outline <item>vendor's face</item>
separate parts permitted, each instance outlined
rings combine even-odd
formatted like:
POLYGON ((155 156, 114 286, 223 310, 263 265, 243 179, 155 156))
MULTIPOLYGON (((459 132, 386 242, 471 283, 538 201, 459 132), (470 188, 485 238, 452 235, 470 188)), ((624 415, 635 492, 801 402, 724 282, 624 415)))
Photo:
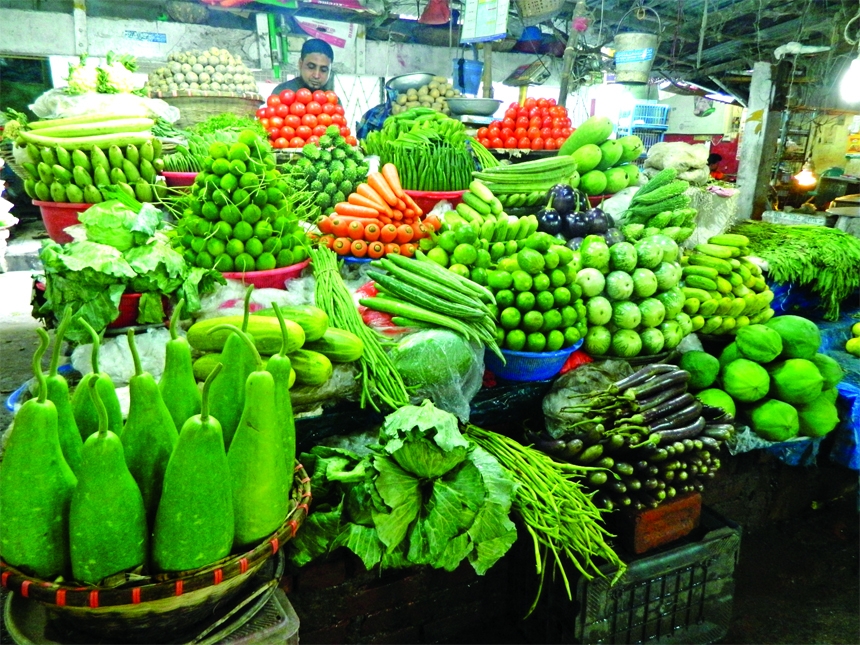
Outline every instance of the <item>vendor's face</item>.
POLYGON ((312 53, 307 55, 299 61, 299 73, 305 84, 310 88, 314 90, 320 89, 329 81, 331 61, 326 55, 318 53, 312 53))

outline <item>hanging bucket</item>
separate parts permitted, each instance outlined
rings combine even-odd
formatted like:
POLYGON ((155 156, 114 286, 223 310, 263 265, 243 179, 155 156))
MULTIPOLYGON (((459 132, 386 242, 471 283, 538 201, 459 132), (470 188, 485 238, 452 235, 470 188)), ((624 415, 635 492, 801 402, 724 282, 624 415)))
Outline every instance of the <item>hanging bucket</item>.
MULTIPOLYGON (((658 33, 634 32, 616 33, 614 37, 615 61, 616 74, 615 81, 619 83, 648 83, 650 72, 659 44, 659 34, 662 29, 659 16, 653 9, 639 7, 636 11, 638 20, 644 19, 645 11, 651 11, 657 17, 658 33)), ((629 10, 619 23, 619 27, 627 15, 634 10, 629 10)))
POLYGON ((453 86, 463 94, 472 95, 476 95, 480 86, 483 70, 483 62, 479 61, 474 61, 461 58, 453 60, 453 86))

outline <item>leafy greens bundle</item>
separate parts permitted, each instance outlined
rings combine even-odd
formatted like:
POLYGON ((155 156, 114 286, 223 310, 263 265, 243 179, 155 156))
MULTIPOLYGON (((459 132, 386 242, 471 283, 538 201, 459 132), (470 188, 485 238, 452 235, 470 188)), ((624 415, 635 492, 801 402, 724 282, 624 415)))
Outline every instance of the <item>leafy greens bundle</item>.
POLYGON ((490 454, 461 435, 456 417, 426 401, 420 406, 404 406, 386 418, 377 444, 363 457, 352 451, 318 446, 301 458, 311 473, 316 507, 291 545, 291 559, 298 567, 342 545, 357 555, 367 567, 398 568, 421 564, 452 571, 466 559, 480 576, 505 554, 516 539, 516 529, 509 516, 517 484, 490 454))

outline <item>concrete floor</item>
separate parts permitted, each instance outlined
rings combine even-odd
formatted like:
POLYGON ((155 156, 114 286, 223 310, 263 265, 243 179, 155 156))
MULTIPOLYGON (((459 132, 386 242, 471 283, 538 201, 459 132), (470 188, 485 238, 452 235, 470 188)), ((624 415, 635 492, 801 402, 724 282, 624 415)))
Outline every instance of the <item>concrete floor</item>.
MULTIPOLYGON (((724 459, 725 466, 706 493, 704 503, 743 526, 740 561, 737 569, 732 624, 722 643, 745 644, 784 643, 860 643, 860 531, 858 525, 857 473, 835 465, 822 458, 814 468, 789 467, 774 458, 755 452, 724 459)), ((31 355, 38 343, 35 329, 38 324, 30 315, 31 275, 41 230, 36 223, 11 240, 8 256, 10 272, 0 274, 0 397, 4 399, 31 375, 31 355)), ((488 633, 476 636, 473 642, 517 642, 513 640, 500 641, 498 634, 488 633)), ((7 428, 12 416, 2 407, 0 411, 0 428, 7 428)), ((0 624, 0 643, 12 642, 0 624)))

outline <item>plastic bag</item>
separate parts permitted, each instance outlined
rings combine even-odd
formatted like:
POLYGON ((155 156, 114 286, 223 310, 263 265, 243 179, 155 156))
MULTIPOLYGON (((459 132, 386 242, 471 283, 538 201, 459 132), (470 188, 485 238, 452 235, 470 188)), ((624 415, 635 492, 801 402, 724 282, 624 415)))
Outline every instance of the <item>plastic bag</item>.
MULTIPOLYGON (((313 276, 292 279, 289 283, 289 290, 268 288, 254 289, 251 295, 249 309, 251 313, 272 307, 272 302, 277 303, 280 307, 313 304, 315 283, 313 276)), ((198 315, 199 320, 232 315, 242 315, 244 311, 244 299, 247 286, 240 281, 228 279, 226 285, 217 285, 215 290, 201 299, 201 310, 198 315)))
POLYGON ((134 113, 146 108, 151 118, 160 117, 172 123, 178 121, 180 114, 179 109, 170 105, 161 99, 151 98, 126 93, 108 94, 92 92, 76 95, 68 95, 63 88, 49 90, 39 96, 34 103, 29 106, 33 113, 42 119, 51 119, 82 116, 93 114, 113 114, 134 113))
MULTIPOLYGON (((99 357, 99 369, 110 376, 115 385, 126 385, 134 374, 134 366, 126 335, 122 335, 106 339, 100 344, 99 357)), ((166 345, 170 338, 170 332, 164 328, 151 328, 144 333, 135 335, 135 343, 143 370, 152 374, 156 381, 159 380, 164 370, 166 345)), ((70 362, 75 369, 83 375, 92 372, 91 356, 92 343, 79 345, 73 350, 70 362)), ((180 331, 180 336, 185 332, 180 331)))
POLYGON ((832 461, 853 470, 860 470, 860 388, 844 382, 838 385, 840 413, 841 422, 834 432, 834 441, 830 456, 832 461))
POLYGON ((452 331, 439 329, 428 329, 409 334, 390 350, 390 357, 409 388, 413 404, 418 404, 425 399, 430 399, 438 408, 454 414, 463 422, 468 422, 471 400, 481 387, 484 373, 483 347, 475 343, 471 343, 452 331))
POLYGON ((736 431, 725 444, 731 455, 735 455, 754 450, 763 449, 783 462, 790 466, 811 466, 815 464, 822 438, 798 437, 782 442, 771 442, 761 438, 748 426, 736 426, 736 431))

